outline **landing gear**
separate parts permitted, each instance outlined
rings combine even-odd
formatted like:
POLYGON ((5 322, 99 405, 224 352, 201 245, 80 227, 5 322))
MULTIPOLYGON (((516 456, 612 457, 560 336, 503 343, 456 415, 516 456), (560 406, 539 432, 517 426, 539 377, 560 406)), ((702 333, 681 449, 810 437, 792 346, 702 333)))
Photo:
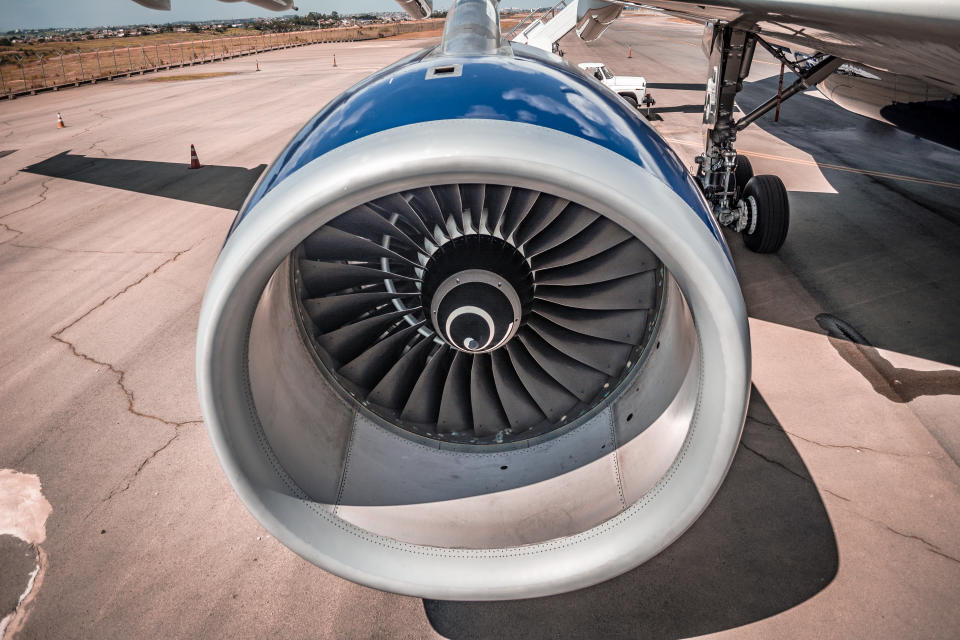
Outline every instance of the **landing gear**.
POLYGON ((707 23, 704 35, 704 45, 709 57, 710 74, 707 81, 703 123, 706 127, 706 149, 696 160, 699 165, 697 176, 704 194, 712 206, 714 216, 720 224, 743 234, 746 246, 755 252, 768 253, 777 251, 785 240, 789 223, 789 203, 784 185, 778 177, 770 175, 754 176, 749 160, 737 154, 734 145, 737 133, 764 114, 798 92, 821 81, 839 67, 842 61, 832 56, 825 56, 815 63, 803 67, 785 57, 782 51, 768 44, 757 35, 755 25, 739 25, 735 27, 725 22, 707 23), (734 100, 749 72, 755 49, 758 42, 797 74, 798 80, 739 120, 735 119, 734 100))
POLYGON ((645 117, 649 120, 653 119, 652 107, 657 103, 650 93, 646 93, 642 101, 645 108, 645 117))

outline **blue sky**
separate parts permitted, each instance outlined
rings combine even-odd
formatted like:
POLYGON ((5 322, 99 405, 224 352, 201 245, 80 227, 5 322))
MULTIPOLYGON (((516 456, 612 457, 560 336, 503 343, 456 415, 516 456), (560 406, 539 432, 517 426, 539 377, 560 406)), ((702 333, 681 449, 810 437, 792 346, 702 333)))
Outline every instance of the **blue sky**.
MULTIPOLYGON (((224 18, 268 17, 282 14, 258 8, 243 2, 224 3, 213 0, 171 0, 172 10, 168 12, 147 9, 129 0, 0 0, 0 32, 20 28, 75 27, 206 20, 224 18)), ((328 13, 335 10, 345 14, 366 11, 399 11, 399 5, 393 0, 297 0, 301 15, 313 11, 328 13)), ((535 0, 503 0, 503 7, 532 7, 541 5, 535 0)), ((434 0, 434 9, 447 9, 452 0, 434 0)))

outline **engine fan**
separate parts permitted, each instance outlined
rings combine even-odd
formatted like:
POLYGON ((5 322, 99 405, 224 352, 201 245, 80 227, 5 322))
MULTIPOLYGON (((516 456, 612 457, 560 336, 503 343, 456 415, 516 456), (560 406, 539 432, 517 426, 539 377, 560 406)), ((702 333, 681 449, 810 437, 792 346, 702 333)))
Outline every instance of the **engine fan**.
POLYGON ((586 414, 611 394, 639 362, 653 333, 663 291, 663 271, 655 255, 625 229, 581 205, 545 193, 502 185, 452 184, 425 187, 389 195, 346 212, 311 234, 298 248, 292 277, 301 325, 319 363, 344 393, 390 425, 436 442, 481 445, 520 442, 554 432, 586 414))

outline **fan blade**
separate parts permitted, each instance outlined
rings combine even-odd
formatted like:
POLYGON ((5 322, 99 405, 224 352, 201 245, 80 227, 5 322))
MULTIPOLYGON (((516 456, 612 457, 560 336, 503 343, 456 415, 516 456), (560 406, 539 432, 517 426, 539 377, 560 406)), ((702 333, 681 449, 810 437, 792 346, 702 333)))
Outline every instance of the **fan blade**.
POLYGON ((381 340, 339 369, 338 373, 354 383, 368 389, 378 383, 387 371, 391 363, 395 364, 407 343, 417 334, 417 330, 424 322, 409 326, 381 340))
POLYGON ((419 423, 432 423, 437 420, 445 381, 450 363, 450 349, 444 346, 439 349, 429 360, 414 386, 401 414, 401 419, 419 423))
POLYGON ((524 431, 546 419, 537 404, 526 390, 523 383, 518 376, 505 349, 498 349, 492 353, 492 372, 498 394, 511 429, 516 433, 524 431))
POLYGON ((403 197, 398 194, 394 194, 377 200, 372 203, 373 208, 381 207, 387 215, 388 220, 392 218, 392 214, 397 214, 399 218, 405 221, 422 236, 432 237, 432 233, 418 214, 403 197))
POLYGON ((631 234, 621 227, 612 223, 605 219, 601 219, 596 221, 580 233, 566 242, 539 256, 530 262, 534 270, 568 265, 592 257, 610 249, 631 238, 631 234))
POLYGON ((545 319, 535 315, 528 322, 528 326, 555 349, 609 376, 617 375, 624 364, 628 359, 633 347, 621 343, 598 339, 568 330, 545 319))
POLYGON ((372 268, 350 264, 320 262, 311 260, 302 260, 300 265, 303 283, 311 297, 318 297, 331 293, 366 284, 380 283, 386 280, 419 281, 418 279, 387 272, 372 268))
POLYGON ((417 295, 412 293, 393 293, 385 291, 374 292, 354 293, 305 300, 304 305, 307 312, 320 332, 327 332, 337 328, 354 319, 396 298, 409 298, 417 295))
POLYGON ((317 260, 329 261, 340 260, 360 260, 374 262, 383 257, 416 267, 420 265, 372 241, 329 226, 324 226, 313 233, 304 242, 307 257, 317 260))
POLYGON ((471 356, 461 351, 457 351, 447 376, 443 391, 437 423, 437 429, 439 433, 453 433, 470 429, 472 420, 472 416, 470 404, 470 386, 471 356))
POLYGON ((507 205, 512 189, 508 186, 486 185, 486 207, 488 212, 486 222, 487 231, 492 234, 496 233, 499 224, 503 213, 507 205))
POLYGON ((632 345, 639 343, 647 327, 648 310, 594 310, 573 308, 542 301, 536 301, 533 306, 534 313, 570 330, 581 334, 632 345))
POLYGON ((535 276, 536 284, 574 286, 600 283, 651 270, 657 267, 658 261, 652 252, 636 239, 621 243, 603 253, 570 265, 538 271, 535 276))
POLYGON ((359 236, 368 238, 377 243, 382 242, 383 236, 388 236, 418 251, 423 252, 423 248, 402 231, 388 221, 381 215, 366 205, 362 205, 331 220, 328 226, 359 236))
POLYGON ((501 235, 504 239, 508 239, 513 233, 517 227, 527 215, 536 202, 540 194, 538 192, 519 188, 514 188, 511 193, 510 197, 505 210, 502 216, 501 235))
POLYGON ((439 202, 431 189, 427 187, 414 189, 411 191, 412 197, 410 201, 411 206, 418 210, 428 226, 434 227, 445 228, 445 222, 439 202))
POLYGON ((401 409, 412 393, 413 388, 422 372, 427 358, 433 347, 437 346, 433 339, 429 337, 425 337, 407 350, 373 389, 366 399, 370 402, 393 409, 401 409))
POLYGON ((469 209, 470 213, 469 219, 474 233, 480 233, 483 210, 483 205, 485 197, 485 184, 469 184, 461 185, 461 198, 466 210, 469 209))
POLYGON ((545 195, 541 195, 528 215, 521 223, 514 234, 514 244, 519 247, 523 245, 529 240, 553 222, 569 204, 568 200, 545 195))
POLYGON ((557 422, 578 404, 578 399, 547 374, 526 350, 517 340, 511 340, 505 347, 518 377, 522 382, 522 386, 536 403, 544 415, 552 422, 557 422))
POLYGON ((571 204, 564 211, 554 222, 526 243, 524 250, 527 256, 536 256, 561 244, 585 230, 589 226, 598 218, 599 214, 579 205, 571 204))
POLYGON ((537 285, 535 298, 575 308, 601 310, 642 309, 652 309, 656 299, 656 274, 653 270, 640 274, 584 287, 556 286, 537 285))
POLYGON ((441 185, 441 186, 432 187, 440 205, 443 215, 445 223, 445 228, 449 228, 449 222, 452 218, 456 230, 463 234, 463 222, 462 218, 463 208, 460 196, 460 192, 457 185, 441 185))
POLYGON ((479 436, 486 436, 493 435, 509 426, 509 422, 499 399, 493 376, 490 356, 486 354, 473 356, 470 386, 470 394, 474 432, 479 436))
POLYGON ((328 333, 321 334, 317 339, 319 345, 341 363, 349 362, 358 356, 370 346, 391 325, 399 321, 409 311, 396 311, 375 316, 350 324, 328 333))
POLYGON ((586 402, 595 397, 606 380, 605 375, 563 354, 529 329, 525 329, 517 334, 518 339, 522 342, 530 354, 547 373, 574 395, 582 401, 586 402))

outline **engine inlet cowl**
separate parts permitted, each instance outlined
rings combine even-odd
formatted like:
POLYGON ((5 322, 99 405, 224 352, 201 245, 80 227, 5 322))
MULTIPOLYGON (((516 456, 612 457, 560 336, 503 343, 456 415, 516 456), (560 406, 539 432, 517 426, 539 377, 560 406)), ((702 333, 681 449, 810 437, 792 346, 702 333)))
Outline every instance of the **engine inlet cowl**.
POLYGON ((239 214, 211 276, 198 327, 197 369, 200 401, 216 454, 243 503, 274 536, 304 558, 340 576, 371 587, 426 598, 473 600, 536 597, 589 586, 628 570, 656 555, 694 522, 715 494, 737 449, 749 392, 749 343, 744 303, 728 253, 708 208, 681 162, 653 130, 608 91, 544 55, 515 47, 511 56, 414 57, 352 89, 309 123, 267 172, 239 214), (428 73, 440 63, 463 71, 441 77, 428 73))

